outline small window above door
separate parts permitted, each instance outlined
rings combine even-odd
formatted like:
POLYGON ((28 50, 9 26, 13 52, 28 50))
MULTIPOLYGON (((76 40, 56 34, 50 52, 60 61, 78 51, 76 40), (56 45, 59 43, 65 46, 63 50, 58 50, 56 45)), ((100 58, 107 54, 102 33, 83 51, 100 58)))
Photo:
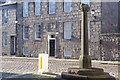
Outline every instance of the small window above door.
POLYGON ((51 38, 55 38, 55 35, 51 35, 51 38))

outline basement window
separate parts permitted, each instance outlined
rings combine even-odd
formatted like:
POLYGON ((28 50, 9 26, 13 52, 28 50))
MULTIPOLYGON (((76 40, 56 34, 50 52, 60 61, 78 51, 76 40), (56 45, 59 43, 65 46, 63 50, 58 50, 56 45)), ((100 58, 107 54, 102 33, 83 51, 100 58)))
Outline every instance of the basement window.
POLYGON ((71 57, 71 49, 65 49, 64 52, 64 57, 71 57))
POLYGON ((23 55, 28 56, 28 48, 23 48, 23 55))
POLYGON ((5 31, 3 34, 3 46, 6 47, 7 47, 7 33, 5 31))

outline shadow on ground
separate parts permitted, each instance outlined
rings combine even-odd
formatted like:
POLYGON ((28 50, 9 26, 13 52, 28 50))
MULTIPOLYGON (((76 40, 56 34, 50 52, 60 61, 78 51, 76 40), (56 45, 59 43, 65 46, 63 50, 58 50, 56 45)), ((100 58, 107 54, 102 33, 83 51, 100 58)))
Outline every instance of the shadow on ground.
MULTIPOLYGON (((61 74, 51 73, 35 74, 20 74, 12 73, 0 72, 1 76, 0 75, 1 80, 65 80, 61 78, 61 74)), ((116 79, 113 77, 112 76, 110 80, 118 80, 120 79, 116 79)), ((103 80, 104 80, 104 79, 103 78, 103 80)))
POLYGON ((37 74, 22 74, 10 73, 0 72, 1 76, 0 75, 1 80, 64 80, 62 79, 61 78, 60 74, 51 73, 37 74))

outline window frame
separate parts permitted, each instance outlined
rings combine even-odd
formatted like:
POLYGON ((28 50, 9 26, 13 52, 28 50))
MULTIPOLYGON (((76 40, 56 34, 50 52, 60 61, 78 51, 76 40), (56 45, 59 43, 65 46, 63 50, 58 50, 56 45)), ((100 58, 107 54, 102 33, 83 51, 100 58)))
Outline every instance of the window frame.
POLYGON ((72 4, 71 0, 70 1, 69 3, 68 0, 64 0, 64 6, 63 5, 64 9, 64 12, 71 12, 72 10, 72 4), (65 5, 66 2, 67 4, 70 3, 70 8, 69 9, 71 10, 66 10, 66 5, 65 7, 66 3, 65 5))
POLYGON ((7 47, 8 45, 7 40, 8 42, 8 38, 7 34, 8 36, 7 32, 5 32, 3 32, 3 47, 7 47), (5 37, 5 33, 6 33, 6 35, 5 37), (5 44, 6 44, 6 45, 5 46, 5 44))
MULTIPOLYGON (((72 50, 69 48, 70 49, 66 48, 64 50, 64 57, 72 57, 72 50), (70 55, 66 55, 66 50, 70 50, 70 55)), ((68 52, 67 51, 67 53, 68 53, 68 52)))
POLYGON ((41 0, 40 0, 36 2, 35 3, 34 10, 35 10, 35 14, 36 16, 41 15, 41 0), (40 10, 39 15, 36 11, 37 10, 39 10, 35 8, 37 8, 36 3, 39 3, 40 4, 39 8, 40 9, 39 12, 40 10))
POLYGON ((56 12, 56 1, 54 0, 54 5, 55 9, 54 7, 54 12, 50 12, 51 10, 50 3, 53 3, 53 0, 49 0, 48 6, 49 8, 48 7, 49 12, 48 10, 49 14, 55 14, 56 12))
POLYGON ((28 50, 28 48, 24 47, 23 49, 23 54, 24 56, 28 56, 29 55, 28 50), (27 50, 27 54, 24 53, 25 51, 26 48, 27 50))
POLYGON ((5 8, 5 9, 2 10, 3 11, 3 17, 2 17, 3 19, 2 20, 4 21, 2 22, 3 24, 7 24, 8 23, 8 9, 5 8), (6 11, 6 14, 7 16, 5 17, 5 11, 6 11), (6 18, 7 17, 7 18, 6 18), (7 20, 6 19, 7 19, 7 20), (6 21, 7 21, 7 22, 6 21))
POLYGON ((37 40, 41 40, 41 36, 40 35, 41 33, 41 25, 40 25, 36 24, 38 25, 34 25, 34 39, 37 40), (37 28, 39 25, 40 30, 40 31, 37 31, 36 30, 36 26, 37 28), (39 33, 40 38, 37 38, 37 32, 39 33))
POLYGON ((88 41, 90 38, 90 21, 88 21, 88 41))
POLYGON ((64 39, 66 39, 66 40, 71 40, 72 39, 72 23, 71 22, 64 22, 64 39), (71 26, 67 26, 67 27, 70 27, 70 30, 65 30, 69 28, 65 28, 66 27, 65 24, 68 24, 69 23, 71 26), (70 34, 69 34, 71 36, 67 37, 68 35, 65 35, 68 34, 69 31, 70 34), (66 31, 68 31, 66 32, 66 31), (71 30, 71 31, 70 31, 71 30))
POLYGON ((29 26, 24 26, 23 29, 23 40, 29 40, 29 26), (25 32, 25 28, 28 28, 28 33, 27 31, 28 38, 25 38, 26 33, 25 32))
POLYGON ((29 2, 23 2, 23 17, 28 17, 29 16, 29 2), (27 9, 25 9, 25 3, 27 4, 27 9), (26 12, 28 12, 26 13, 26 12), (27 11, 26 10, 27 10, 27 11), (26 15, 27 14, 27 15, 26 15))

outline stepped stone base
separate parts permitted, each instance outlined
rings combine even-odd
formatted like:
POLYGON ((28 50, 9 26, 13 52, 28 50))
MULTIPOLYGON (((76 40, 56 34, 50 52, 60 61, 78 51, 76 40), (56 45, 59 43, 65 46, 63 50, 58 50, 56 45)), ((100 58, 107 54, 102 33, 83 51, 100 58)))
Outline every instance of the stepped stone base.
POLYGON ((63 79, 70 80, 110 80, 110 75, 108 73, 104 73, 104 70, 100 68, 92 68, 86 69, 74 68, 70 68, 69 67, 68 72, 64 72, 61 74, 63 79))

